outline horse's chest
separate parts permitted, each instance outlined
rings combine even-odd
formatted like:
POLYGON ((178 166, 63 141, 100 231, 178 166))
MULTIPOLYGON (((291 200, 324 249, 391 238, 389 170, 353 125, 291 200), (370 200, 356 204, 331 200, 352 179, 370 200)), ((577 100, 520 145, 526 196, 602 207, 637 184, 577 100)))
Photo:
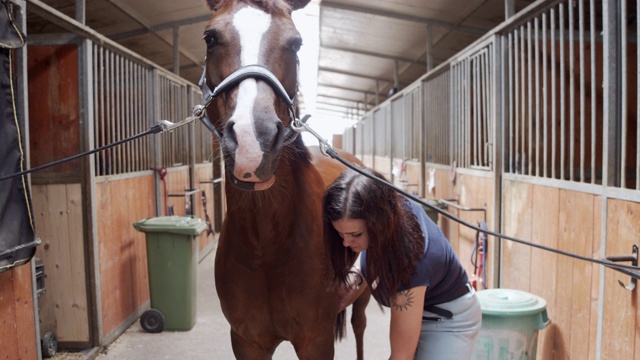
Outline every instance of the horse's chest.
POLYGON ((237 260, 241 259, 245 259, 258 262, 276 265, 280 264, 284 265, 294 263, 298 257, 317 251, 317 245, 320 240, 320 234, 316 232, 307 233, 298 229, 265 227, 267 228, 239 231, 221 235, 219 252, 221 251, 237 260))

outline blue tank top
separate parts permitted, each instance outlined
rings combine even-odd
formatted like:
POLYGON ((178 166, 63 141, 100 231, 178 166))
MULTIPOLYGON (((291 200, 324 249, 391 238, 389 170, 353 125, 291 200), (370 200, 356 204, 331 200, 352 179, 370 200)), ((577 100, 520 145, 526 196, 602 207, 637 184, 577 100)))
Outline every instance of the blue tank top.
MULTIPOLYGON (((415 272, 407 287, 403 286, 397 292, 419 286, 427 286, 424 306, 440 304, 453 300, 458 292, 468 281, 468 277, 464 269, 450 244, 440 229, 427 215, 421 206, 415 202, 407 199, 407 204, 415 215, 423 232, 425 245, 423 254, 416 265, 415 272)), ((366 269, 366 262, 367 250, 361 253, 361 270, 369 285, 374 280, 367 278, 366 269)), ((381 304, 388 307, 388 304, 381 304)))

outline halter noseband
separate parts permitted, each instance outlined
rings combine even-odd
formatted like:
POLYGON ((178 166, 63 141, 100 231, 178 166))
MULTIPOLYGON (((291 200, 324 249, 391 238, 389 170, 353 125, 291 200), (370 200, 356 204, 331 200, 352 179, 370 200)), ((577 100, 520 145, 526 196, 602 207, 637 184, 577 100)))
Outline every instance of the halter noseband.
MULTIPOLYGON (((203 103, 201 110, 200 118, 204 125, 221 141, 223 136, 215 127, 211 122, 206 112, 206 109, 216 97, 232 88, 247 78, 253 78, 266 81, 274 90, 277 96, 284 101, 287 106, 291 120, 290 125, 296 121, 296 116, 294 100, 296 95, 290 97, 279 80, 270 70, 263 66, 254 64, 241 67, 220 82, 212 91, 207 84, 206 77, 206 66, 198 84, 202 91, 203 103)), ((285 128, 284 141, 285 145, 294 141, 299 133, 290 126, 285 128)))

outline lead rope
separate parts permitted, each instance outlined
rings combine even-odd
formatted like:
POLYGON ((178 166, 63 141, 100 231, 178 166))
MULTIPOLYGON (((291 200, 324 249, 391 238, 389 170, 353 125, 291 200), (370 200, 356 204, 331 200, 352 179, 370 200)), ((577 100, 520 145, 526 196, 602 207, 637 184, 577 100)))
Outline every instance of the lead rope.
POLYGON ((161 120, 156 124, 150 127, 148 130, 126 138, 100 147, 49 163, 15 173, 6 175, 0 176, 0 182, 15 177, 20 176, 51 167, 89 155, 99 152, 112 147, 126 143, 151 134, 157 134, 167 132, 190 123, 201 118, 203 113, 200 108, 201 106, 194 107, 192 116, 187 117, 183 121, 176 123, 171 122, 167 120, 161 120))
POLYGON ((326 139, 324 139, 306 123, 310 115, 307 115, 301 120, 296 119, 292 124, 292 128, 299 132, 306 131, 310 133, 318 139, 321 153, 338 161, 349 168, 371 179, 389 187, 393 190, 410 199, 439 213, 448 218, 476 231, 521 244, 569 257, 602 265, 630 276, 636 279, 640 279, 640 267, 638 266, 620 264, 604 259, 595 259, 561 250, 544 246, 500 233, 479 227, 459 218, 454 215, 431 204, 430 204, 415 196, 374 175, 368 171, 352 164, 343 159, 331 146, 326 139))

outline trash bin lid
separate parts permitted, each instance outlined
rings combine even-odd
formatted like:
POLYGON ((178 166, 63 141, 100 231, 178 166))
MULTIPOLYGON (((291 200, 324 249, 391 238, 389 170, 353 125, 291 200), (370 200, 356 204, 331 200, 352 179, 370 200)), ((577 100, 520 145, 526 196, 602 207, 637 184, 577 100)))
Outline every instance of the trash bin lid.
POLYGON ((477 292, 483 314, 502 316, 510 316, 525 315, 539 313, 546 309, 546 300, 538 296, 523 291, 511 289, 488 289, 477 292))
POLYGON ((206 223, 199 218, 195 217, 169 216, 165 216, 163 217, 155 217, 143 219, 133 224, 134 227, 139 231, 147 233, 150 232, 157 232, 196 236, 206 229, 206 223))

